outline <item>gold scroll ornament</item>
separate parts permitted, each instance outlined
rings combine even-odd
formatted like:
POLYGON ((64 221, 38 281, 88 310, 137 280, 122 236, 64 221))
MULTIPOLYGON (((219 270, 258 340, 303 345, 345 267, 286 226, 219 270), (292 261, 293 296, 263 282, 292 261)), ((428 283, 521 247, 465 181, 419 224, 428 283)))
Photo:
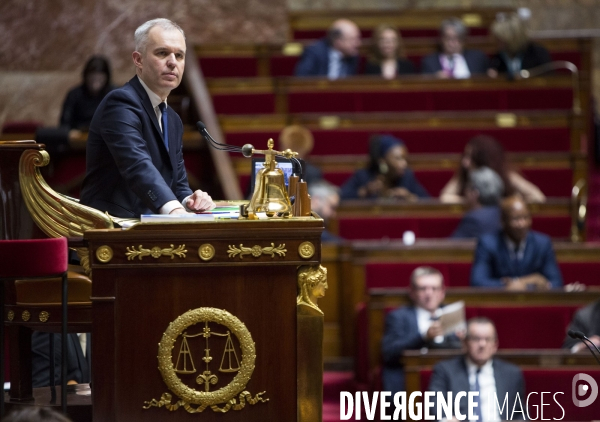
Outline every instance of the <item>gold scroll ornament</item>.
POLYGON ((163 393, 159 400, 154 399, 144 402, 143 408, 164 407, 171 412, 183 408, 189 413, 199 413, 209 407, 215 412, 224 413, 230 410, 242 410, 248 402, 252 405, 270 400, 262 397, 264 391, 253 396, 250 392, 244 390, 254 370, 256 357, 255 345, 248 329, 239 319, 227 311, 214 308, 205 307, 188 311, 169 324, 159 344, 158 354, 159 370, 164 381, 171 393, 163 393), (227 337, 224 356, 221 360, 220 372, 238 372, 231 382, 225 386, 214 391, 210 391, 210 384, 218 384, 218 377, 209 370, 211 361, 209 339, 215 336, 227 337), (196 390, 183 383, 177 374, 189 374, 197 372, 193 362, 192 354, 187 339, 201 336, 205 339, 206 345, 202 359, 207 368, 195 378, 197 383, 204 386, 203 391, 196 390), (177 364, 173 365, 172 353, 176 340, 182 336, 177 364), (208 321, 224 326, 228 329, 227 333, 214 332, 209 328, 208 321), (238 360, 231 338, 231 333, 238 339, 241 351, 241 361, 238 360), (198 323, 204 323, 202 331, 197 334, 188 334, 187 330, 198 323), (172 393, 180 399, 172 403, 172 393), (225 359, 225 353, 230 353, 229 359, 225 359), (234 359, 230 359, 233 353, 234 359), (229 361, 229 365, 223 363, 229 361))
POLYGON ((185 248, 185 244, 181 245, 176 248, 171 243, 170 248, 161 248, 157 246, 150 249, 146 249, 141 245, 138 246, 138 250, 136 250, 134 246, 128 247, 126 248, 127 250, 125 254, 128 260, 132 260, 137 257, 140 261, 144 256, 150 256, 156 259, 160 258, 162 256, 170 256, 172 260, 176 255, 180 258, 185 258, 187 251, 185 248))
POLYGON ((299 294, 297 298, 297 306, 303 305, 314 309, 323 315, 323 313, 318 306, 317 301, 320 298, 324 297, 325 291, 328 287, 327 280, 327 269, 321 265, 315 266, 307 266, 299 267, 298 274, 298 284, 299 294))
POLYGON ((241 243, 238 248, 234 245, 229 245, 228 251, 227 251, 230 258, 235 258, 238 254, 242 260, 244 255, 251 255, 256 258, 261 256, 262 254, 269 255, 273 258, 276 254, 280 256, 285 256, 287 252, 287 249, 285 249, 285 244, 281 244, 276 248, 273 242, 270 246, 266 247, 262 247, 258 245, 254 245, 253 247, 245 247, 241 243))

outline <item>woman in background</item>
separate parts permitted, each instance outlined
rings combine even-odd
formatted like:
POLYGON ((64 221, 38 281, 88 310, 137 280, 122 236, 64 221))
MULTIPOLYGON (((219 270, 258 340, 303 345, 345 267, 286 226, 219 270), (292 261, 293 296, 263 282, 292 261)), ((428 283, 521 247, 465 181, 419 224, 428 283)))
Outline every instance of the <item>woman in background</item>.
POLYGON ((377 135, 372 138, 370 145, 370 161, 367 168, 359 170, 341 187, 341 199, 355 199, 366 198, 370 199, 387 197, 413 201, 419 198, 429 197, 428 193, 417 180, 412 170, 408 168, 407 160, 408 150, 402 141, 390 135, 377 135))
POLYGON ((503 73, 508 75, 509 79, 519 75, 521 70, 533 68, 552 61, 549 52, 542 46, 531 41, 528 36, 525 22, 516 14, 507 15, 503 15, 492 24, 491 28, 491 32, 496 40, 499 52, 490 59, 490 68, 487 75, 494 78, 503 73))
POLYGON ((103 56, 92 56, 85 65, 82 76, 82 84, 70 90, 64 102, 59 126, 67 128, 72 131, 87 131, 91 122, 93 116, 98 106, 107 93, 111 91, 114 87, 111 83, 111 74, 109 62, 103 56))
POLYGON ((375 75, 379 75, 386 79, 394 79, 397 75, 412 74, 416 72, 413 63, 406 59, 400 34, 391 25, 381 24, 373 31, 371 50, 365 66, 365 74, 375 75))
POLYGON ((470 140, 465 147, 459 168, 456 173, 445 186, 440 193, 440 201, 446 203, 454 203, 463 202, 470 170, 475 168, 488 167, 495 171, 501 178, 504 185, 504 197, 519 193, 527 202, 536 203, 545 202, 546 198, 540 189, 513 170, 509 169, 505 159, 504 150, 500 143, 492 137, 487 135, 478 135, 470 140))

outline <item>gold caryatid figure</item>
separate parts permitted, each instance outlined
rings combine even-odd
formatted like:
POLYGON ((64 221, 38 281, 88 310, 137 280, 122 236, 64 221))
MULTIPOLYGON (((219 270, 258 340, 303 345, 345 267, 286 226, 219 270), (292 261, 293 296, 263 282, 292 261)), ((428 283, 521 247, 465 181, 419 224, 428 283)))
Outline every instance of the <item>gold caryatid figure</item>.
POLYGON ((304 305, 313 308, 323 315, 323 313, 319 308, 317 302, 318 299, 324 297, 325 291, 328 287, 327 280, 327 269, 321 265, 316 266, 303 266, 298 269, 298 282, 299 294, 297 298, 297 305, 304 305))

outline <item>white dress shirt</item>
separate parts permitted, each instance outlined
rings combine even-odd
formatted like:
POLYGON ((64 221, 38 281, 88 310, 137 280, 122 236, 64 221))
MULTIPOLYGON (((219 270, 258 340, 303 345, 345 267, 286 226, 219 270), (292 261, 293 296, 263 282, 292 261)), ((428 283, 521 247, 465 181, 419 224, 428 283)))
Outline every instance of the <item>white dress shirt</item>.
MULTIPOLYGON (((491 359, 480 368, 478 379, 479 385, 481 413, 483 422, 497 422, 501 421, 496 402, 496 387, 493 366, 493 360, 491 359)), ((479 367, 473 363, 470 359, 466 358, 466 362, 468 373, 469 382, 471 390, 474 390, 475 380, 479 367)), ((498 397, 501 406, 502 405, 504 398, 502 397, 498 397)))
POLYGON ((340 78, 342 76, 342 69, 343 65, 342 61, 343 57, 343 54, 337 50, 330 48, 329 51, 328 79, 333 80, 340 78))
MULTIPOLYGON (((422 338, 425 339, 427 332, 434 321, 436 316, 436 312, 432 313, 425 309, 417 306, 416 308, 415 306, 416 312, 417 321, 419 332, 422 338)), ((444 338, 443 336, 437 336, 434 340, 435 343, 442 343, 444 338)))
MULTIPOLYGON (((159 126, 162 132, 162 113, 158 106, 163 100, 147 86, 142 79, 138 77, 138 79, 146 92, 150 100, 158 120, 159 126)), ((182 207, 187 210, 185 203, 189 197, 188 195, 181 203, 176 200, 173 200, 166 203, 159 209, 159 214, 170 214, 174 209, 182 207)), ((165 105, 167 102, 165 98, 165 105)))
POLYGON ((444 71, 449 73, 453 78, 458 79, 465 79, 470 78, 471 74, 465 59, 463 55, 458 53, 450 56, 444 54, 440 55, 440 62, 442 67, 444 71))

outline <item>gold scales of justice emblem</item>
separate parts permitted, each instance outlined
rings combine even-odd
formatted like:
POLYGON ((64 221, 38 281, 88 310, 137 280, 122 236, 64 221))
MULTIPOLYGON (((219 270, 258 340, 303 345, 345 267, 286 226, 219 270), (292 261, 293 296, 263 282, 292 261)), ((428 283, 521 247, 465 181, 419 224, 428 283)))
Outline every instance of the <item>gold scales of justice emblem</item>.
POLYGON ((242 410, 247 403, 253 405, 259 402, 267 402, 269 398, 263 398, 264 391, 253 396, 245 389, 254 370, 256 357, 255 344, 246 326, 237 317, 224 310, 205 307, 188 311, 170 323, 161 340, 158 352, 159 370, 165 383, 171 392, 162 394, 161 398, 144 402, 143 408, 164 407, 171 412, 182 408, 191 413, 202 412, 209 407, 215 412, 225 413, 231 410, 242 410), (224 387, 211 391, 211 385, 219 384, 219 376, 211 371, 212 356, 211 351, 217 338, 226 338, 218 372, 235 374, 232 380, 224 387), (205 369, 195 377, 195 384, 203 386, 202 392, 187 385, 181 378, 198 373, 194 361, 193 352, 204 338, 202 360, 205 369), (179 337, 181 337, 178 356, 175 365, 173 365, 172 352, 179 337), (227 332, 218 332, 211 329, 210 322, 227 327, 227 332), (202 332, 189 335, 188 330, 197 324, 203 324, 202 332), (231 334, 237 338, 241 352, 241 361, 238 357, 231 334), (175 402, 171 393, 178 397, 175 402), (193 343, 193 350, 189 343, 193 343))

